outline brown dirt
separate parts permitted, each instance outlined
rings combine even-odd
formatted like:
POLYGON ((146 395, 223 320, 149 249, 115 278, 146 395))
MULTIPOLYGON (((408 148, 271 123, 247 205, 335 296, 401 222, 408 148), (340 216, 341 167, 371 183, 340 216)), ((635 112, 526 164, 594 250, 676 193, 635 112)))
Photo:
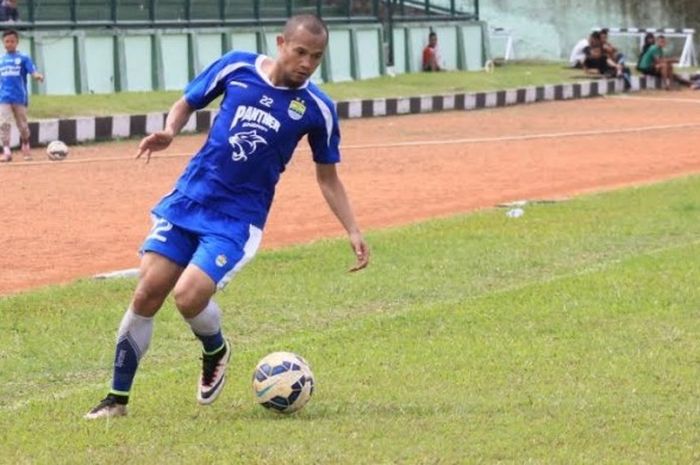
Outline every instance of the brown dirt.
MULTIPOLYGON (((344 152, 340 171, 363 229, 374 229, 484 208, 509 200, 566 196, 700 172, 700 93, 652 93, 643 98, 614 98, 541 104, 475 112, 457 112, 348 121, 342 123, 344 152), (623 133, 499 141, 428 144, 422 142, 585 131, 604 131, 691 123, 699 126, 623 133), (411 143, 398 147, 352 147, 396 143, 411 143)), ((169 150, 148 165, 131 160, 137 141, 75 147, 65 162, 16 162, 0 167, 3 206, 0 242, 0 295, 138 265, 137 250, 150 225, 149 208, 171 188, 191 153, 201 145, 204 136, 180 136, 169 150)), ((310 154, 303 144, 282 178, 262 247, 269 248, 343 234, 316 187, 310 154)), ((35 159, 45 159, 41 150, 36 149, 35 159)))

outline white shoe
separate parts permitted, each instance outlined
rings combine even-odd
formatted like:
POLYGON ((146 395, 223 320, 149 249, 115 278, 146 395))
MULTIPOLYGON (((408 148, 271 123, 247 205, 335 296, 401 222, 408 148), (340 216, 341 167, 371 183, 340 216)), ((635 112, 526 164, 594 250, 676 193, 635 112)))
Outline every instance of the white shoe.
POLYGON ((120 403, 114 395, 109 394, 96 406, 87 413, 83 418, 90 420, 102 418, 106 418, 126 416, 127 414, 127 407, 125 403, 120 403))
POLYGON ((229 341, 225 340, 224 348, 218 352, 210 355, 204 354, 202 357, 202 372, 198 383, 197 400, 201 405, 207 405, 214 402, 223 388, 225 383, 225 374, 227 366, 231 356, 231 351, 229 341))

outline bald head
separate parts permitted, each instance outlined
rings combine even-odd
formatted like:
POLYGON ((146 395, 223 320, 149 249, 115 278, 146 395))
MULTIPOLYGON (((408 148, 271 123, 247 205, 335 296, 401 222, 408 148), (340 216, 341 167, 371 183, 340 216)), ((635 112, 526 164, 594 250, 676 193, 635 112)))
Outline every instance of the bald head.
POLYGON ((302 14, 290 17, 284 27, 282 34, 287 41, 291 40, 298 32, 302 29, 313 35, 323 35, 327 44, 328 38, 328 30, 326 25, 318 16, 310 14, 302 14))

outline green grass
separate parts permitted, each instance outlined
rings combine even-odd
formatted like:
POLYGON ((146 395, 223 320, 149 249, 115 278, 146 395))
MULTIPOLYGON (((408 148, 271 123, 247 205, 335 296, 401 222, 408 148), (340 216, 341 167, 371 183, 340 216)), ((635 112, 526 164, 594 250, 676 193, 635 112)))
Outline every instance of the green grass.
MULTIPOLYGON (((362 98, 392 97, 488 90, 566 82, 572 80, 574 76, 580 76, 582 72, 566 69, 562 63, 518 63, 496 68, 493 73, 475 72, 415 73, 353 82, 325 84, 321 86, 333 99, 340 100, 362 98)), ((160 111, 167 112, 174 101, 182 95, 181 91, 155 91, 153 92, 127 92, 116 94, 98 94, 67 96, 47 96, 37 95, 32 97, 29 109, 30 117, 36 119, 79 116, 125 114, 136 114, 160 111)))
POLYGON ((351 275, 343 272, 351 259, 344 241, 332 240, 260 254, 217 299, 225 312, 225 327, 237 350, 223 397, 208 409, 195 405, 198 345, 169 302, 158 316, 153 343, 136 380, 129 418, 108 422, 85 422, 80 416, 106 392, 116 328, 133 287, 133 281, 96 282, 88 280, 0 299, 0 463, 215 463, 228 464, 305 463, 362 464, 561 463, 619 464, 700 462, 700 310, 700 178, 694 177, 657 185, 583 197, 561 204, 528 206, 522 219, 508 219, 500 209, 369 233, 375 260, 367 271, 351 275), (296 350, 312 362, 318 389, 308 406, 297 415, 281 418, 253 404, 249 378, 257 360, 272 350, 296 350))
POLYGON ((493 73, 458 71, 435 73, 416 73, 370 79, 348 83, 331 83, 321 86, 331 97, 337 100, 426 95, 449 93, 495 90, 547 84, 554 84, 572 81, 583 77, 583 71, 566 68, 565 63, 529 62, 522 62, 496 67, 493 73))

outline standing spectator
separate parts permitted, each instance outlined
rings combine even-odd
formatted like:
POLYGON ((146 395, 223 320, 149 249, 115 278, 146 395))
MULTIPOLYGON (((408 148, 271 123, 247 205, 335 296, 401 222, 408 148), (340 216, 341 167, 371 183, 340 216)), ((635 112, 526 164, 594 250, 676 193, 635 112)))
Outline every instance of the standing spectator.
POLYGON ((19 20, 19 16, 17 6, 17 0, 3 0, 0 4, 0 22, 15 22, 19 20))
POLYGON ((28 93, 27 88, 27 74, 39 81, 43 81, 44 76, 36 70, 34 63, 29 56, 17 51, 19 36, 15 30, 5 30, 2 35, 3 43, 7 53, 0 58, 0 136, 3 146, 3 152, 0 158, 0 162, 9 162, 13 160, 10 148, 10 133, 13 116, 20 133, 21 150, 25 161, 31 160, 30 145, 29 146, 30 132, 27 120, 28 93))
POLYGON ((656 43, 650 47, 640 60, 638 67, 643 74, 662 78, 662 84, 666 90, 670 90, 673 81, 689 86, 692 83, 673 73, 673 64, 678 60, 664 56, 664 49, 666 45, 666 37, 660 34, 656 39, 656 43))
POLYGON ((437 43, 437 34, 434 32, 430 32, 428 44, 426 46, 423 50, 422 57, 422 70, 427 72, 442 71, 440 64, 440 58, 437 43))

